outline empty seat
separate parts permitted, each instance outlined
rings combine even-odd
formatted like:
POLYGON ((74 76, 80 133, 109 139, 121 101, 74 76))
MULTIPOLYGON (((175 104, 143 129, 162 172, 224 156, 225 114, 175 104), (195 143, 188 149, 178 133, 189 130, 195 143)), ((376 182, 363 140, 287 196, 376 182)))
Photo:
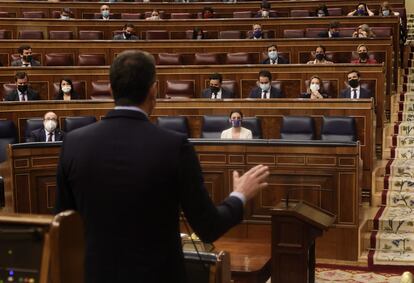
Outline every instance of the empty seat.
POLYGON ((165 93, 165 97, 168 98, 194 98, 195 94, 194 83, 194 81, 182 80, 167 80, 166 82, 165 93))
POLYGON ((329 117, 323 117, 322 121, 321 132, 321 140, 330 141, 341 142, 345 142, 356 141, 356 125, 354 117, 332 116, 329 117))
POLYGON ((310 12, 307 10, 291 10, 290 13, 290 17, 308 17, 310 16, 310 12))
POLYGON ((73 32, 71 31, 49 31, 49 39, 54 40, 69 40, 73 39, 73 32))
POLYGON ((79 39, 82 40, 102 40, 104 37, 104 35, 102 31, 95 31, 81 30, 83 31, 79 31, 79 39))
POLYGON ((221 136, 222 131, 227 129, 231 127, 228 116, 203 116, 201 134, 201 138, 204 138, 219 139, 221 136))
POLYGON ((94 81, 92 82, 91 83, 92 89, 90 94, 90 98, 93 99, 112 99, 112 94, 109 81, 94 81))
POLYGON ((158 60, 157 64, 160 65, 182 65, 182 58, 181 54, 173 53, 159 53, 158 56, 158 60))
MULTIPOLYGON (((72 81, 72 84, 75 91, 79 96, 80 98, 84 99, 85 97, 85 82, 83 81, 72 81)), ((58 93, 60 88, 59 86, 59 82, 55 82, 54 84, 53 82, 54 96, 54 97, 57 96, 58 93)))
POLYGON ((336 8, 328 8, 329 17, 330 16, 342 16, 342 8, 338 7, 336 8))
POLYGON ((377 37, 387 37, 391 36, 392 30, 392 28, 390 27, 372 27, 372 30, 376 36, 377 37))
POLYGON ((304 30, 302 29, 287 29, 283 31, 283 37, 286 38, 304 38, 304 30))
POLYGON ((73 66, 73 62, 74 62, 73 58, 73 54, 69 53, 46 53, 44 59, 45 57, 44 64, 46 66, 73 66))
POLYGON ((11 39, 11 34, 12 34, 10 30, 0 30, 0 39, 11 39))
POLYGON ((17 87, 15 83, 4 83, 3 86, 0 91, 1 95, 0 94, 1 101, 3 101, 5 97, 13 91, 16 90, 17 87))
POLYGON ((251 18, 253 17, 253 13, 250 11, 236 11, 234 12, 233 13, 233 18, 251 18))
POLYGON ((236 98, 239 97, 239 93, 237 83, 235 80, 223 80, 222 83, 222 88, 223 88, 234 94, 236 98))
POLYGON ((238 52, 236 53, 227 53, 226 56, 226 64, 251 64, 252 62, 251 56, 250 53, 244 52, 238 52))
POLYGON ((249 129, 252 133, 253 138, 256 139, 261 139, 262 137, 262 130, 260 118, 254 117, 245 117, 244 119, 243 117, 242 125, 243 127, 249 129))
POLYGON ((220 64, 219 59, 219 55, 216 53, 195 53, 194 56, 194 64, 197 65, 205 65, 220 64))
POLYGON ((66 117, 64 120, 64 124, 63 131, 65 132, 69 132, 76 129, 83 127, 96 122, 97 121, 95 117, 96 116, 78 116, 76 117, 66 117))
POLYGON ((23 14, 23 18, 44 18, 45 16, 44 12, 42 11, 23 11, 22 14, 23 14))
POLYGON ((349 28, 345 27, 343 28, 339 28, 339 36, 342 37, 352 37, 353 34, 355 30, 355 28, 349 28))
POLYGON ((6 161, 7 157, 7 148, 9 144, 17 143, 18 142, 17 135, 17 130, 13 122, 13 121, 4 120, 0 120, 0 162, 6 161))
POLYGON ((146 32, 146 37, 144 37, 148 40, 162 40, 169 39, 169 32, 166 30, 149 30, 147 31, 146 32))
POLYGON ((315 38, 319 37, 319 34, 325 32, 326 32, 327 29, 325 28, 306 28, 305 30, 306 38, 315 38))
POLYGON ((78 65, 81 66, 104 66, 106 65, 105 58, 105 54, 79 54, 78 57, 78 65))
POLYGON ((20 32, 19 30, 18 37, 20 39, 32 39, 41 40, 44 38, 43 33, 42 31, 36 30, 21 30, 20 32))
POLYGON ((26 124, 25 128, 24 137, 25 142, 31 142, 30 136, 32 131, 39 129, 43 127, 43 119, 41 118, 31 118, 26 120, 26 124))
POLYGON ((315 128, 314 121, 311 117, 301 116, 283 116, 281 128, 280 133, 280 138, 290 140, 313 140, 315 137, 315 128))
POLYGON ((192 18, 192 14, 190 13, 183 12, 181 13, 171 13, 170 16, 171 19, 190 19, 192 18))
POLYGON ((4 11, 0 11, 0 18, 9 18, 10 16, 10 14, 9 13, 4 11))
POLYGON ((165 117, 158 117, 157 120, 157 124, 159 127, 175 131, 183 134, 189 137, 190 135, 189 129, 188 122, 187 118, 183 116, 167 116, 165 117))
POLYGON ((219 38, 222 39, 241 39, 242 37, 242 32, 237 30, 228 30, 226 31, 220 31, 219 34, 219 38))
POLYGON ((142 15, 141 13, 121 13, 121 19, 141 19, 142 15))

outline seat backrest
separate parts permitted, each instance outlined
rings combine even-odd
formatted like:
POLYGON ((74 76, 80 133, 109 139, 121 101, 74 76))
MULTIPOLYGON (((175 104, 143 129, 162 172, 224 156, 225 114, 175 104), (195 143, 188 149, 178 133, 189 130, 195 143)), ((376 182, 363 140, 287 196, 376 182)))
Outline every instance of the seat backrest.
POLYGON ((105 54, 79 54, 78 57, 78 65, 81 66, 104 66, 106 65, 105 58, 105 54))
POLYGON ((24 134, 24 138, 25 142, 30 142, 30 136, 32 131, 39 129, 43 127, 43 119, 41 118, 31 118, 26 120, 26 124, 24 134))
POLYGON ((330 16, 342 16, 342 8, 340 7, 336 7, 334 8, 328 8, 329 17, 330 16))
POLYGON ((339 28, 339 36, 342 37, 352 37, 353 34, 355 30, 355 28, 341 27, 343 28, 339 28))
POLYGON ((372 30, 376 37, 387 37, 391 36, 392 30, 392 28, 390 27, 372 27, 372 30))
POLYGON ((234 80, 223 80, 222 83, 222 88, 226 89, 227 90, 235 95, 235 97, 239 97, 239 92, 237 82, 234 80))
POLYGON ((187 278, 186 282, 191 283, 201 283, 205 282, 214 283, 221 283, 230 282, 231 275, 230 262, 230 254, 223 251, 215 252, 209 252, 190 250, 184 250, 184 261, 186 272, 187 278))
POLYGON ((192 18, 192 14, 191 13, 183 12, 181 13, 171 13, 170 16, 171 19, 190 19, 192 18))
POLYGON ((92 89, 90 94, 90 98, 93 99, 110 99, 112 98, 112 94, 109 81, 92 81, 91 83, 92 89))
POLYGON ((3 100, 4 100, 5 97, 13 91, 16 90, 17 87, 15 83, 5 83, 2 86, 1 90, 0 88, 0 99, 3 100))
POLYGON ((96 122, 97 121, 95 117, 96 116, 79 116, 75 117, 66 117, 64 120, 63 132, 69 132, 71 131, 85 126, 96 122))
POLYGON ((309 17, 310 15, 310 14, 309 10, 297 10, 295 9, 290 11, 290 17, 309 17))
POLYGON ((227 53, 226 56, 226 64, 251 64, 252 62, 251 56, 250 53, 246 52, 238 52, 236 53, 227 53))
POLYGON ((79 39, 82 40, 102 40, 104 37, 103 33, 104 32, 100 31, 82 30, 80 31, 79 32, 79 39))
POLYGON ((71 31, 49 31, 49 39, 52 40, 69 40, 73 39, 73 32, 71 31))
POLYGON ((286 29, 284 30, 283 31, 283 37, 286 38, 302 38, 306 37, 304 35, 305 33, 303 29, 286 29))
POLYGON ((39 30, 20 30, 18 36, 19 39, 33 39, 42 40, 43 38, 43 32, 39 30))
POLYGON ((201 138, 205 138, 220 139, 222 131, 227 129, 231 127, 228 116, 203 116, 201 134, 201 138))
POLYGON ((314 121, 311 117, 303 116, 283 116, 281 128, 280 133, 280 139, 297 140, 311 140, 315 139, 315 126, 314 121))
MULTIPOLYGON (((85 97, 85 81, 72 81, 72 84, 75 91, 79 96, 80 98, 84 99, 85 97)), ((59 87, 59 82, 55 82, 53 85, 54 92, 54 96, 57 96, 58 93, 60 88, 59 87)))
POLYGON ((148 40, 164 40, 169 39, 169 32, 166 30, 149 30, 145 32, 147 33, 146 34, 145 39, 148 40))
POLYGON ((316 38, 320 36, 318 35, 322 32, 324 32, 328 29, 324 28, 306 28, 305 31, 306 38, 316 38))
POLYGON ((188 137, 190 137, 190 133, 187 118, 183 116, 167 116, 163 117, 158 117, 157 120, 157 124, 159 127, 175 131, 184 134, 188 137))
POLYGON ((42 11, 23 11, 22 14, 23 14, 23 18, 44 18, 45 16, 44 12, 42 11))
POLYGON ((10 16, 10 14, 8 12, 4 11, 0 11, 0 18, 9 18, 10 16))
POLYGON ((262 137, 262 130, 260 118, 254 117, 247 117, 243 118, 242 126, 250 130, 254 139, 261 139, 262 137))
POLYGON ((159 53, 158 56, 158 60, 157 64, 160 65, 182 65, 182 58, 181 54, 175 53, 159 53))
POLYGON ((142 15, 141 13, 121 13, 121 19, 141 19, 142 15))
POLYGON ((195 94, 194 81, 186 80, 166 80, 165 95, 164 93, 165 98, 194 98, 195 94))
POLYGON ((197 65, 211 65, 220 64, 219 57, 220 56, 216 53, 195 53, 194 56, 194 64, 197 65))
POLYGON ((253 15, 252 11, 234 11, 233 14, 233 18, 252 18, 253 16, 253 15))
POLYGON ((228 30, 224 31, 220 31, 219 34, 219 39, 241 39, 242 37, 242 32, 238 30, 228 30))
POLYGON ((322 120, 321 133, 321 140, 341 142, 356 141, 356 125, 354 117, 336 116, 324 116, 322 120))
POLYGON ((45 56, 44 66, 73 66, 73 62, 74 62, 73 58, 73 54, 69 53, 46 53, 45 56))
POLYGON ((4 120, 0 120, 0 162, 6 161, 7 157, 7 148, 8 144, 12 144, 18 142, 17 135, 17 131, 16 127, 13 122, 14 121, 4 120))
POLYGON ((11 39, 12 34, 10 30, 0 30, 0 39, 11 39))

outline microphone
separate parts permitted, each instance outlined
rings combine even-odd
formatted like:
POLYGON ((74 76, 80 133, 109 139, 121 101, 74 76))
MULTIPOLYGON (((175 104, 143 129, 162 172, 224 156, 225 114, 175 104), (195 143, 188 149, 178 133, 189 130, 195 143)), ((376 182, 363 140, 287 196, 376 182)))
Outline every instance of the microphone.
MULTIPOLYGON (((285 205, 287 209, 289 207, 289 203, 290 193, 295 191, 304 190, 301 188, 296 188, 292 189, 288 189, 285 196, 285 205)), ((306 189, 306 191, 310 191, 325 192, 333 192, 332 190, 328 189, 322 189, 316 188, 318 189, 306 189)))

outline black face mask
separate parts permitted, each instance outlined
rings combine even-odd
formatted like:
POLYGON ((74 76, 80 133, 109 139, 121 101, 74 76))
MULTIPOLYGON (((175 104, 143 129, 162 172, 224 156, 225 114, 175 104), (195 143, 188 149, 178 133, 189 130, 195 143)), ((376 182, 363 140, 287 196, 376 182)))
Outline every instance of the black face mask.
POLYGON ((219 91, 220 90, 219 87, 211 86, 210 85, 210 89, 212 93, 217 94, 219 91))
POLYGON ((126 39, 130 39, 132 35, 131 33, 125 32, 124 31, 124 35, 126 39))
POLYGON ((367 52, 362 52, 360 53, 359 54, 359 58, 364 61, 367 60, 368 56, 367 52))
POLYGON ((353 88, 357 88, 359 84, 359 80, 357 79, 352 79, 348 81, 349 85, 353 88))
POLYGON ((19 92, 23 93, 27 91, 28 87, 28 85, 18 85, 17 87, 19 91, 19 92))
POLYGON ((325 55, 321 53, 317 53, 319 54, 315 54, 317 55, 315 56, 318 61, 320 61, 324 59, 325 57, 325 55))
POLYGON ((23 60, 27 62, 30 62, 32 59, 33 58, 32 55, 26 55, 28 56, 23 56, 23 60))

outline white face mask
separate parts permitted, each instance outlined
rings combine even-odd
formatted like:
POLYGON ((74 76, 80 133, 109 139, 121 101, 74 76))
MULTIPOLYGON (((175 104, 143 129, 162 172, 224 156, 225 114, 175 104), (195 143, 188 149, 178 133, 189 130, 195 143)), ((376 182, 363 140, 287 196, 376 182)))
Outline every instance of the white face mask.
POLYGON ((45 129, 49 132, 51 132, 55 130, 57 126, 57 122, 52 120, 45 120, 43 124, 45 129))
POLYGON ((71 17, 67 16, 62 15, 61 18, 63 20, 69 20, 70 18, 71 17))
POLYGON ((71 86, 62 86, 62 89, 63 93, 69 93, 71 90, 71 86))
POLYGON ((266 18, 269 17, 269 12, 267 11, 262 11, 261 15, 263 15, 261 16, 266 18))
POLYGON ((268 56, 271 60, 275 60, 276 59, 278 54, 277 51, 270 51, 269 53, 268 51, 268 56))
POLYGON ((319 84, 313 83, 310 85, 310 90, 313 92, 319 91, 320 87, 319 84))
POLYGON ((267 83, 263 84, 261 83, 259 84, 261 89, 263 90, 261 91, 268 91, 270 87, 270 83, 267 83))
POLYGON ((202 35, 197 35, 197 39, 199 40, 204 38, 203 37, 202 35))

